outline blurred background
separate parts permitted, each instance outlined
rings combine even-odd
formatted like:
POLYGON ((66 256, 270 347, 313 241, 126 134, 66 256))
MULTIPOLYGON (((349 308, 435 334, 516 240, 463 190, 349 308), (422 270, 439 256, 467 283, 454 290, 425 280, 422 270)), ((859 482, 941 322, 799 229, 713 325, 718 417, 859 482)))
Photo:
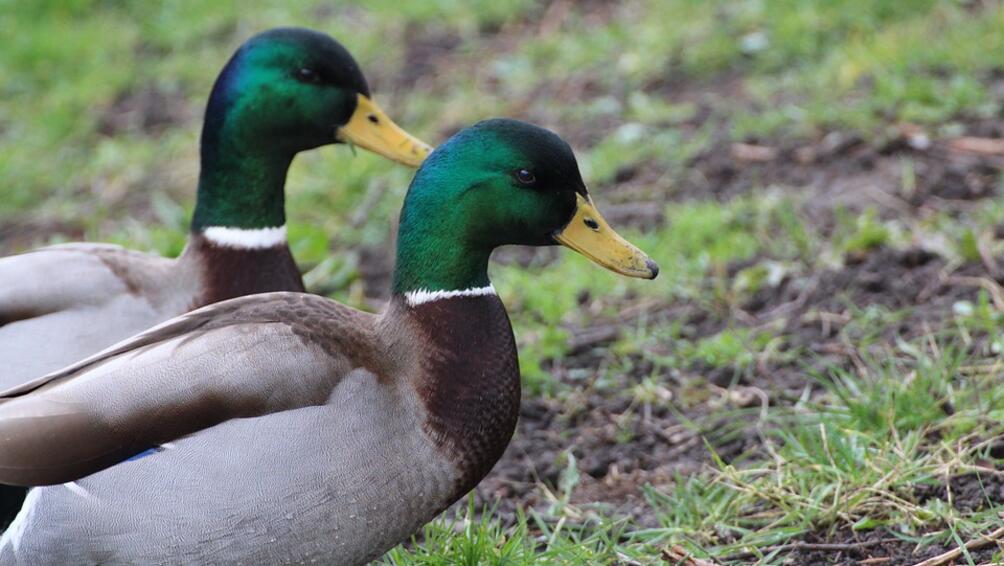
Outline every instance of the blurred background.
MULTIPOLYGON (((229 1, 0 0, 0 255, 69 240, 104 241, 175 256, 182 250, 195 197, 200 119, 215 76, 242 41, 266 28, 297 24, 327 32, 342 42, 360 63, 377 100, 397 123, 433 145, 480 119, 509 115, 551 128, 572 143, 594 197, 613 225, 659 261, 663 272, 655 282, 628 282, 561 250, 500 249, 491 271, 517 329, 525 387, 522 420, 508 454, 472 497, 385 560, 400 563, 593 563, 685 562, 688 551, 723 562, 855 563, 870 556, 906 564, 938 553, 994 524, 1004 494, 999 437, 1004 408, 999 362, 1004 203, 1000 190, 1004 151, 1004 3, 988 0, 753 0, 738 2, 685 0, 486 0, 233 2, 229 1), (794 541, 844 543, 840 552, 783 546, 794 541)), ((338 145, 299 155, 289 173, 287 207, 291 245, 311 290, 371 311, 387 298, 394 222, 412 172, 377 157, 338 145)))

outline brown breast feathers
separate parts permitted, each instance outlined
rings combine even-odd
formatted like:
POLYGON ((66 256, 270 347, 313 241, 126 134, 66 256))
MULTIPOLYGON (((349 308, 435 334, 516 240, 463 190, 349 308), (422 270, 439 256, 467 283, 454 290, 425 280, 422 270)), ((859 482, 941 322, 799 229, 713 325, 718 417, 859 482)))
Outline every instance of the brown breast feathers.
POLYGON ((424 429, 448 458, 454 461, 460 476, 456 492, 456 499, 474 487, 491 469, 507 447, 515 428, 520 402, 520 378, 516 346, 508 316, 500 299, 494 295, 470 297, 457 297, 424 303, 410 308, 428 347, 421 355, 421 375, 416 388, 429 413, 424 429))

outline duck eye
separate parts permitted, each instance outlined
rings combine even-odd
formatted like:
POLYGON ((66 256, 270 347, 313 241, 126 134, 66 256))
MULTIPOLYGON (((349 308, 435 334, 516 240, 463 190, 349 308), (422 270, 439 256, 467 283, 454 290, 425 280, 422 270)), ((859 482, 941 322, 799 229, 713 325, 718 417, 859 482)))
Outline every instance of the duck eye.
POLYGON ((300 68, 296 73, 296 77, 299 81, 309 83, 313 83, 315 84, 321 82, 321 75, 316 71, 312 69, 304 67, 306 68, 300 68))
POLYGON ((534 174, 530 171, 526 169, 520 169, 515 172, 515 176, 518 181, 523 184, 528 185, 534 183, 536 179, 534 174))

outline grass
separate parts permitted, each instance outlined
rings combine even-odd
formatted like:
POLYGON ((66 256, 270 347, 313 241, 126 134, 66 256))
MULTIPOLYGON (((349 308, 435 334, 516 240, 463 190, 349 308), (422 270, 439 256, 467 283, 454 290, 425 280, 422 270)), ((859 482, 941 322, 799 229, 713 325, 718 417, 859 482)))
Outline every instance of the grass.
MULTIPOLYGON (((1000 118, 1004 4, 994 1, 864 2, 637 0, 599 5, 521 0, 327 3, 311 0, 243 4, 82 0, 55 2, 0 1, 0 41, 0 252, 7 254, 54 242, 88 239, 175 255, 182 249, 194 199, 199 118, 215 73, 244 37, 275 25, 305 25, 332 33, 356 54, 381 104, 397 122, 433 144, 475 120, 506 114, 542 123, 570 139, 601 209, 623 210, 644 202, 646 221, 626 221, 624 233, 664 266, 657 282, 629 281, 603 272, 571 253, 543 251, 518 262, 501 253, 491 275, 514 319, 527 399, 543 398, 577 415, 584 397, 595 394, 622 403, 618 423, 664 413, 701 454, 700 466, 638 489, 646 522, 586 500, 590 483, 569 447, 561 476, 535 486, 546 503, 513 513, 474 499, 448 512, 382 559, 387 564, 656 564, 673 544, 714 560, 781 564, 787 555, 777 545, 814 535, 879 532, 924 544, 958 544, 999 525, 997 500, 967 511, 922 491, 964 473, 999 482, 1004 389, 997 383, 1004 341, 994 285, 946 299, 928 327, 924 301, 905 307, 854 303, 854 294, 792 320, 760 320, 748 305, 894 249, 917 246, 936 251, 945 263, 937 276, 971 271, 1004 251, 995 229, 1004 222, 1004 200, 997 191, 972 206, 931 199, 915 209, 833 199, 816 177, 790 183, 746 163, 730 173, 745 183, 738 195, 721 191, 727 173, 694 182, 702 158, 726 153, 735 141, 787 147, 818 143, 829 131, 862 139, 864 147, 886 148, 906 122, 938 139, 965 134, 969 123, 1000 118), (572 351, 583 330, 621 326, 617 337, 572 351), (785 391, 773 378, 797 374, 801 386, 785 391), (733 455, 722 447, 747 436, 751 446, 733 455), (815 342, 796 338, 832 324, 815 342), (730 377, 727 387, 711 382, 716 371, 730 377), (418 77, 400 79, 413 64, 418 77)), ((384 250, 411 172, 376 157, 335 146, 298 156, 288 181, 289 237, 310 289, 364 308, 375 308, 362 274, 363 250, 384 250)), ((893 199, 909 202, 930 182, 923 155, 903 154, 893 199)), ((640 432, 625 423, 614 434, 622 446, 635 442, 640 432)))
POLYGON ((471 504, 465 509, 459 510, 453 518, 429 523, 421 532, 422 544, 411 548, 399 547, 384 556, 383 563, 395 565, 416 564, 432 566, 458 564, 467 566, 490 565, 583 564, 610 563, 636 553, 633 548, 619 544, 618 540, 624 535, 624 525, 599 520, 584 530, 579 525, 567 529, 562 522, 550 524, 540 516, 520 516, 514 527, 506 528, 492 518, 491 509, 478 510, 471 504))
POLYGON ((1000 365, 964 366, 967 357, 958 349, 929 343, 930 350, 903 343, 902 350, 868 362, 867 376, 839 370, 819 378, 831 394, 824 401, 802 403, 782 410, 756 411, 754 425, 765 440, 766 458, 754 464, 733 465, 720 461, 703 476, 677 477, 673 490, 646 489, 660 526, 633 531, 621 522, 569 507, 552 516, 520 516, 515 525, 502 529, 489 508, 480 513, 470 504, 455 515, 426 526, 419 547, 397 549, 384 560, 390 564, 525 564, 538 563, 589 564, 629 560, 657 564, 660 549, 671 543, 681 544, 696 556, 725 558, 752 552, 752 558, 767 564, 780 563, 783 555, 772 553, 770 548, 826 525, 843 526, 859 533, 881 528, 918 543, 950 542, 979 535, 1000 521, 994 511, 964 515, 939 499, 921 500, 916 494, 918 486, 939 485, 946 476, 969 473, 998 475, 987 461, 1002 462, 988 455, 988 448, 1003 430, 1004 393, 995 386, 1000 365))
MULTIPOLYGON (((711 506, 722 511, 702 526, 691 521, 681 522, 675 513, 664 516, 666 525, 706 535, 693 541, 695 548, 727 555, 745 547, 776 543, 778 533, 806 532, 822 525, 844 525, 859 531, 883 527, 908 535, 923 532, 929 537, 946 537, 953 529, 965 538, 986 528, 984 521, 996 522, 996 515, 964 517, 938 500, 924 504, 911 491, 918 485, 939 483, 946 476, 977 470, 991 474, 997 473, 982 464, 987 442, 972 441, 999 437, 1002 405, 999 392, 983 397, 991 389, 998 368, 987 366, 971 368, 963 378, 956 377, 964 358, 957 350, 937 348, 933 353, 908 348, 909 358, 868 364, 869 377, 842 371, 823 379, 833 396, 827 403, 793 407, 788 414, 775 412, 758 424, 765 427, 772 421, 781 426, 765 431, 771 458, 756 466, 737 467, 721 464, 711 481, 722 486, 711 497, 728 499, 728 505, 711 506), (736 539, 723 541, 717 533, 730 533, 736 539), (931 531, 929 526, 941 524, 944 529, 931 531), (964 408, 948 412, 947 407, 964 408)), ((653 493, 654 505, 670 509, 676 504, 672 495, 653 493)))

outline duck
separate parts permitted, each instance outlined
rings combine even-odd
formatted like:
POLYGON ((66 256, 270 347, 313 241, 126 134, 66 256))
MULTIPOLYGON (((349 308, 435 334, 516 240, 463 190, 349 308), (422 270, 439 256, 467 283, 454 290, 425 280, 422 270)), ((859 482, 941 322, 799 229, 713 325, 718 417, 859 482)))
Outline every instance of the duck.
POLYGON ((0 483, 33 486, 21 511, 0 539, 0 564, 317 563, 351 565, 368 563, 402 541, 472 489, 500 458, 514 432, 521 399, 518 353, 507 311, 487 274, 491 250, 502 245, 566 246, 616 273, 653 280, 660 270, 654 261, 611 229, 591 200, 571 147, 551 130, 501 117, 481 122, 454 135, 427 158, 412 179, 400 215, 390 300, 379 314, 362 312, 324 297, 304 293, 274 292, 221 301, 170 320, 85 360, 0 394, 0 483))
POLYGON ((5 369, 0 374, 0 388, 12 387, 73 363, 154 325, 204 305, 249 294, 277 291, 306 291, 286 239, 284 189, 288 167, 297 153, 330 144, 343 143, 368 150, 415 168, 432 149, 396 125, 376 103, 361 69, 346 48, 325 33, 299 28, 277 28, 255 35, 238 48, 217 77, 207 104, 201 136, 197 200, 185 249, 176 260, 107 244, 77 243, 52 246, 0 259, 0 355, 5 369))

